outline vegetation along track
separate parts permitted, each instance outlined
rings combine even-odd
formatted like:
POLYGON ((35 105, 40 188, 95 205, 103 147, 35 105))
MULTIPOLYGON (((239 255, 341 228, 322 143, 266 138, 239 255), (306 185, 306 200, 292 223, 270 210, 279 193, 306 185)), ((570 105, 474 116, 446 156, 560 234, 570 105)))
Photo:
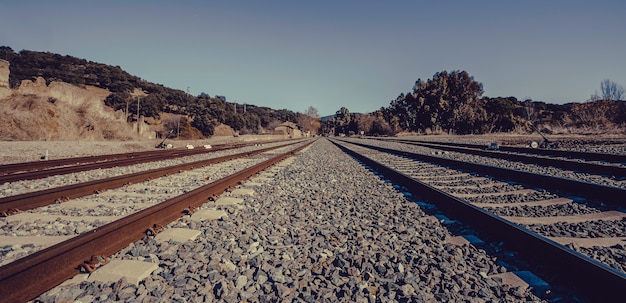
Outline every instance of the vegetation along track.
MULTIPOLYGON (((218 165, 173 175, 113 191, 108 191, 82 200, 54 205, 3 219, 4 220, 17 220, 20 226, 30 225, 27 229, 30 234, 41 233, 41 238, 46 238, 45 228, 36 225, 52 213, 54 223, 62 227, 56 232, 66 234, 57 238, 66 240, 4 265, 0 269, 0 298, 9 302, 17 302, 29 300, 70 278, 81 270, 92 270, 104 261, 107 257, 149 233, 156 233, 166 224, 185 214, 189 214, 213 197, 302 149, 313 141, 308 140, 296 146, 280 146, 276 149, 237 161, 224 162, 218 165), (113 215, 106 208, 122 209, 121 213, 113 215), (98 216, 94 210, 100 208, 98 216), (18 220, 15 216, 25 216, 18 220)), ((17 227, 9 222, 4 226, 17 227)), ((36 245, 13 245, 32 247, 36 245)))
POLYGON ((626 262, 626 219, 626 214, 618 209, 623 208, 626 190, 602 185, 510 170, 477 164, 363 144, 363 140, 343 140, 335 143, 358 159, 411 190, 414 194, 427 197, 448 215, 472 226, 485 238, 503 242, 540 268, 549 269, 552 282, 571 284, 594 300, 615 298, 626 285, 626 273, 622 267, 626 262), (587 195, 589 199, 579 198, 587 195))

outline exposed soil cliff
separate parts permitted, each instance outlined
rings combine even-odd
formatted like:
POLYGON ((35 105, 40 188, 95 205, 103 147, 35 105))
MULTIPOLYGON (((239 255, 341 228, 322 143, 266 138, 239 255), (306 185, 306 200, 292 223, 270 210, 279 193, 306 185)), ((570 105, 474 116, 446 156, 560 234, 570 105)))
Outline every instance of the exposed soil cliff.
POLYGON ((125 122, 125 115, 121 112, 115 112, 110 108, 104 105, 103 99, 110 94, 107 90, 89 86, 81 87, 61 82, 53 82, 47 85, 45 79, 38 78, 34 81, 23 81, 18 89, 12 90, 1 88, 0 97, 0 140, 126 140, 138 138, 130 125, 125 122))

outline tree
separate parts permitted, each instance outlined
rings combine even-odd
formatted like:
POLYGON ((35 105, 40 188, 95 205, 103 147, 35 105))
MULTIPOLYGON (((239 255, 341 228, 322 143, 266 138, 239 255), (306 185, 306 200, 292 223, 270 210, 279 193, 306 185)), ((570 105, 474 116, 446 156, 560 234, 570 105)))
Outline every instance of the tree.
POLYGON ((0 46, 0 51, 1 59, 8 60, 8 56, 9 54, 13 54, 14 52, 12 48, 7 46, 0 46))
POLYGON ((590 97, 587 101, 587 102, 591 102, 600 100, 602 99, 598 93, 597 89, 590 97))
POLYGON ((502 98, 504 97, 498 97, 496 98, 485 98, 485 108, 490 116, 489 120, 493 123, 490 129, 499 132, 507 132, 515 129, 518 118, 514 113, 515 109, 518 105, 518 100, 514 97, 502 98))
POLYGON ((339 135, 341 133, 346 134, 348 130, 348 127, 351 121, 351 116, 349 110, 345 107, 341 107, 335 114, 335 135, 339 135))
POLYGON ((115 110, 124 110, 127 117, 127 119, 129 115, 128 112, 129 103, 132 102, 132 98, 129 92, 114 92, 110 94, 110 95, 106 97, 104 101, 107 106, 111 107, 115 110))
POLYGON ((383 116, 383 113, 379 111, 373 113, 361 115, 357 118, 358 130, 363 132, 367 135, 378 136, 382 136, 393 135, 393 131, 383 116))
POLYGON ((602 99, 605 100, 610 100, 617 101, 621 100, 621 99, 624 94, 624 87, 608 79, 606 79, 601 82, 601 87, 602 99))
POLYGON ((315 107, 309 106, 304 114, 298 113, 297 118, 297 125, 305 132, 309 132, 312 134, 318 134, 321 124, 321 120, 318 113, 317 109, 315 107))
POLYGON ((590 102, 573 104, 570 111, 574 118, 574 120, 578 127, 607 127, 611 126, 616 122, 618 122, 620 110, 618 103, 611 100, 599 100, 590 102))
POLYGON ((452 118, 453 131, 457 134, 470 134, 483 133, 488 128, 487 126, 488 114, 483 105, 484 101, 480 99, 462 103, 453 109, 452 118))
POLYGON ((313 106, 309 106, 306 111, 305 114, 310 117, 313 118, 320 118, 319 113, 318 115, 318 110, 314 107, 313 106))
POLYGON ((415 83, 411 92, 398 96, 390 105, 391 116, 386 115, 387 122, 394 128, 400 128, 412 131, 426 131, 431 130, 436 131, 443 130, 451 132, 456 131, 457 124, 461 119, 461 115, 469 109, 468 105, 473 105, 481 96, 483 92, 482 84, 476 81, 465 71, 443 71, 434 74, 432 79, 425 81, 418 79, 415 83))

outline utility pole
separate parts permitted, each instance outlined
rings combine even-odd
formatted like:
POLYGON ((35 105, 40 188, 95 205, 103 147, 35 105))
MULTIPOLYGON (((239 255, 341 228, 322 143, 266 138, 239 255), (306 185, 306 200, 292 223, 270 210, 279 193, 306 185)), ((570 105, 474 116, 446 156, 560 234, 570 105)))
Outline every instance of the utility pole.
POLYGON ((178 118, 177 131, 177 138, 179 138, 180 132, 180 121, 181 117, 179 114, 178 118))
POLYGON ((246 105, 244 102, 243 107, 243 112, 245 115, 246 111, 246 105))
POLYGON ((139 96, 137 96, 137 121, 139 124, 139 96))
POLYGON ((130 101, 126 100, 126 108, 125 112, 126 120, 125 122, 128 123, 129 121, 129 115, 130 117, 129 110, 129 106, 131 102, 132 104, 132 98, 130 101))

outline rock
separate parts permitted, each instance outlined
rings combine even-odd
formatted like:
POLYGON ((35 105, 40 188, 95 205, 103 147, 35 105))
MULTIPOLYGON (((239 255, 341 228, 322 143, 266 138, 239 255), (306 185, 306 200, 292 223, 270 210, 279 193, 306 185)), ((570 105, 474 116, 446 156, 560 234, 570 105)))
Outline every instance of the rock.
MULTIPOLYGON (((443 301, 475 302, 500 301, 541 301, 533 296, 502 287, 487 276, 505 269, 482 250, 471 247, 459 247, 443 242, 453 236, 438 220, 421 220, 432 210, 430 204, 410 202, 416 198, 402 193, 408 189, 386 182, 356 162, 325 140, 319 140, 306 152, 298 153, 290 164, 268 170, 263 175, 266 180, 255 186, 255 196, 245 198, 240 206, 220 206, 211 201, 199 209, 211 208, 228 213, 228 217, 216 220, 192 221, 187 217, 172 223, 171 227, 199 229, 202 236, 185 243, 160 243, 148 238, 130 246, 114 257, 135 258, 158 264, 159 268, 135 289, 124 284, 106 285, 80 284, 75 292, 59 291, 41 301, 69 301, 93 296, 94 301, 116 301, 118 294, 132 302, 148 301, 213 302, 274 302, 279 301, 316 302, 331 301, 381 302, 408 301, 426 302, 443 301)), ((132 190, 130 185, 125 189, 147 197, 126 197, 126 202, 142 202, 157 203, 163 194, 172 195, 190 190, 186 184, 200 185, 216 180, 259 159, 224 162, 203 170, 199 179, 191 174, 170 183, 179 188, 152 181, 132 190)), ((80 224, 59 221, 57 225, 41 222, 36 226, 12 229, 6 232, 30 234, 34 228, 56 234, 82 229, 80 224)), ((534 199, 548 194, 511 197, 512 201, 534 199)), ((117 198, 100 194, 99 199, 113 204, 117 198)), ((121 207, 115 207, 116 215, 132 211, 121 207)), ((601 254, 608 259, 618 258, 608 251, 601 254)), ((486 196, 475 200, 489 202, 497 200, 486 196)), ((100 213, 113 213, 113 208, 95 210, 100 213)), ((81 222, 83 228, 93 228, 93 223, 81 222)), ((411 164, 411 170, 418 170, 418 164, 411 164)), ((395 143, 381 141, 380 145, 391 145, 395 143)), ((583 212, 583 208, 571 208, 577 212, 583 212)), ((606 228, 595 226, 596 232, 606 228)), ((474 192, 468 188, 459 192, 474 192)), ((373 157, 385 157, 372 153, 373 157)))
POLYGON ((216 283, 213 288, 213 293, 216 299, 221 299, 225 297, 228 296, 229 293, 227 284, 222 281, 220 281, 216 283))
POLYGON ((239 290, 243 289, 243 287, 247 284, 248 280, 246 276, 242 275, 238 277, 235 283, 235 288, 239 289, 239 290))
POLYGON ((235 271, 237 268, 238 267, 229 260, 227 259, 222 259, 222 269, 226 271, 235 271))
POLYGON ((255 276, 256 282, 259 284, 263 284, 268 281, 268 275, 262 270, 258 270, 255 276))
POLYGON ((415 290, 413 286, 410 284, 405 284, 399 287, 403 295, 407 297, 412 296, 415 294, 415 290))
POLYGON ((270 270, 269 276, 272 281, 278 283, 285 283, 287 280, 280 269, 279 270, 278 268, 271 271, 270 270))
POLYGON ((130 299, 135 297, 135 291, 134 287, 127 287, 117 292, 117 299, 123 301, 129 301, 130 299))

